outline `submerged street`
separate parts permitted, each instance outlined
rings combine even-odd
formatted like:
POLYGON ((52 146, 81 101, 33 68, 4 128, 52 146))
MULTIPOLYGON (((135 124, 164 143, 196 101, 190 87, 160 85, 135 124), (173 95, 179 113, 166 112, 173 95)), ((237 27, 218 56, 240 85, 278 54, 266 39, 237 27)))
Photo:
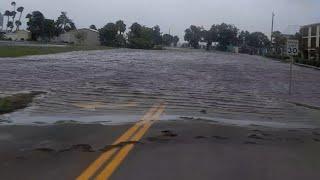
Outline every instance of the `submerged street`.
POLYGON ((288 96, 289 76, 289 64, 263 57, 240 54, 183 49, 171 49, 162 51, 118 49, 100 51, 87 51, 16 58, 0 58, 0 96, 23 92, 38 91, 43 92, 28 108, 0 116, 0 171, 1 179, 108 179, 244 179, 319 179, 320 159, 318 155, 320 148, 320 70, 298 66, 294 66, 293 94, 288 96))
POLYGON ((221 52, 210 52, 186 50, 149 51, 121 49, 102 51, 74 52, 54 55, 34 56, 18 58, 2 58, 0 69, 0 87, 2 95, 24 91, 44 91, 44 95, 35 100, 31 108, 10 115, 6 118, 16 124, 33 124, 39 122, 51 124, 63 120, 73 120, 83 122, 105 121, 114 124, 134 121, 147 108, 160 100, 167 102, 166 120, 183 117, 204 117, 218 121, 223 121, 237 123, 248 121, 272 123, 278 124, 285 123, 302 126, 319 126, 319 122, 315 120, 319 115, 319 111, 311 107, 320 107, 320 72, 316 70, 297 66, 294 67, 293 95, 288 97, 289 75, 289 64, 284 63, 256 56, 230 54, 221 52))

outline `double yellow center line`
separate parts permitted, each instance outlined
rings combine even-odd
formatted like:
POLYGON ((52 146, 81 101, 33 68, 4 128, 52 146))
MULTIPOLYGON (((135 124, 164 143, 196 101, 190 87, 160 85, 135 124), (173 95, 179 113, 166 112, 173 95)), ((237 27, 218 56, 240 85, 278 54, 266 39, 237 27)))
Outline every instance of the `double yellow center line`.
MULTIPOLYGON (((83 171, 79 177, 77 177, 77 180, 86 180, 90 179, 105 180, 109 178, 133 148, 135 144, 128 144, 122 147, 113 148, 101 154, 94 162, 90 164, 88 168, 83 171)), ((159 120, 160 116, 163 112, 165 108, 164 102, 154 106, 135 124, 130 128, 115 141, 112 145, 117 145, 124 142, 133 141, 139 141, 151 126, 155 120, 159 120)))

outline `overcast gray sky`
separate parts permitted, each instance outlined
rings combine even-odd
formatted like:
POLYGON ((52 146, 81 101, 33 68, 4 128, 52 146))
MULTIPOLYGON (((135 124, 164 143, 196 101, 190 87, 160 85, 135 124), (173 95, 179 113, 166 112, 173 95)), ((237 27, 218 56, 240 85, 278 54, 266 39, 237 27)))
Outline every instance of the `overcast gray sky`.
MULTIPOLYGON (((211 25, 224 22, 234 24, 239 28, 251 31, 261 31, 269 35, 271 27, 271 14, 273 10, 276 14, 275 29, 286 32, 289 25, 302 25, 311 23, 320 22, 320 15, 319 10, 320 4, 320 0, 16 0, 17 6, 25 6, 25 14, 35 10, 40 10, 44 14, 46 18, 56 19, 61 11, 67 11, 70 18, 74 20, 78 28, 87 27, 94 23, 98 28, 106 24, 106 23, 120 19, 124 20, 128 27, 132 22, 137 22, 149 26, 160 25, 162 32, 167 33, 171 28, 171 34, 177 34, 182 38, 186 28, 192 24, 206 27, 210 27, 211 25)), ((3 11, 10 8, 10 0, 0 0, 0 10, 3 14, 3 11)))

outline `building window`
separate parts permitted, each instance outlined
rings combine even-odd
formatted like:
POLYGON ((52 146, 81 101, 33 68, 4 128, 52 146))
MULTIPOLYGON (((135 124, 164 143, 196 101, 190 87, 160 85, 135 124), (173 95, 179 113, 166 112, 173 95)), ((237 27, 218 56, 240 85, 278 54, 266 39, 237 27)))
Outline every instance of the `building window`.
POLYGON ((307 27, 305 27, 301 29, 301 33, 303 37, 307 37, 309 32, 309 28, 307 27))
POLYGON ((303 49, 308 49, 308 38, 303 38, 302 45, 303 49))
POLYGON ((311 39, 311 48, 314 49, 316 48, 316 38, 314 37, 312 38, 311 39))
POLYGON ((312 26, 311 31, 311 36, 316 36, 317 28, 317 26, 312 26))

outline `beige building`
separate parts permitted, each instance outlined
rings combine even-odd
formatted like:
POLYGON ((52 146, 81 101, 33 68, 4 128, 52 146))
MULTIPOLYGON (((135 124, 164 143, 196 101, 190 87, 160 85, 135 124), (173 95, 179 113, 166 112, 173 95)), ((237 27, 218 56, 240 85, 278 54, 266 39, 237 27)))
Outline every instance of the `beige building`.
POLYGON ((304 58, 309 59, 318 59, 319 57, 319 52, 320 32, 320 23, 316 23, 318 24, 313 24, 302 26, 300 31, 302 35, 302 40, 301 44, 302 52, 301 52, 304 58))
POLYGON ((25 30, 19 30, 15 32, 10 32, 5 34, 5 38, 8 39, 10 39, 14 41, 22 41, 29 40, 31 37, 31 33, 29 31, 25 30))
POLYGON ((65 33, 60 35, 60 36, 53 39, 54 42, 60 42, 73 44, 82 45, 92 46, 96 46, 100 45, 99 36, 99 35, 98 31, 92 29, 84 28, 83 29, 79 29, 71 31, 65 33))

